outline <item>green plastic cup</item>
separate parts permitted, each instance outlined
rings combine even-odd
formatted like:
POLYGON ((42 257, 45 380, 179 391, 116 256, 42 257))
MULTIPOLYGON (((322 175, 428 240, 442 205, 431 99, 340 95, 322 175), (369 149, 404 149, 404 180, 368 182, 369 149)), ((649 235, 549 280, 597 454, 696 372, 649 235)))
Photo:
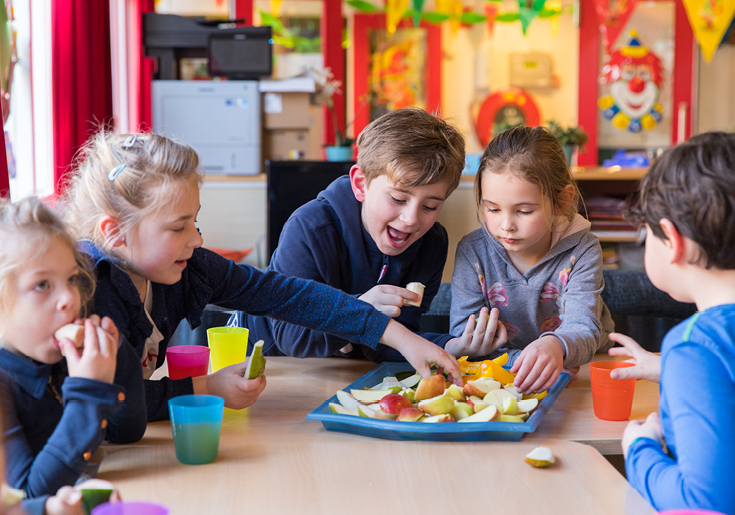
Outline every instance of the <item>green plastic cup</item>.
POLYGON ((172 427, 174 444, 177 458, 181 463, 194 465, 210 463, 216 459, 217 455, 224 409, 224 399, 220 397, 211 395, 185 395, 168 400, 170 418, 172 427))
POLYGON ((247 358, 247 352, 249 332, 248 328, 234 327, 214 327, 208 329, 207 333, 212 369, 212 373, 216 372, 222 368, 232 365, 244 362, 247 358))
POLYGON ((94 508, 99 505, 109 501, 110 497, 113 493, 113 489, 98 489, 86 488, 81 490, 82 498, 82 507, 85 515, 90 515, 94 508))

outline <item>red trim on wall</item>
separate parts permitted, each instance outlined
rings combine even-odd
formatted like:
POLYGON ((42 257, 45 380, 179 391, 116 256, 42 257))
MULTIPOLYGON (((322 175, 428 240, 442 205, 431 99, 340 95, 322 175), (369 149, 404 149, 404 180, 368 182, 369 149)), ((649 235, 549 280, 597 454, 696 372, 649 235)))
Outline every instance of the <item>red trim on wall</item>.
POLYGON ((240 19, 246 19, 245 23, 248 25, 252 25, 254 17, 254 0, 234 0, 235 13, 235 18, 240 19))
MULTIPOLYGON (((323 0, 322 5, 321 35, 322 41, 322 50, 324 58, 324 66, 330 68, 334 78, 342 83, 341 91, 333 96, 335 113, 339 126, 344 128, 345 120, 345 52, 342 46, 344 23, 342 11, 342 0, 323 0)), ((335 130, 333 117, 325 106, 323 112, 323 140, 325 144, 332 144, 335 140, 335 130)))
POLYGON ((598 154, 598 111, 597 107, 599 58, 600 50, 600 35, 595 7, 592 2, 579 2, 580 15, 579 38, 579 70, 578 93, 578 124, 587 132, 589 139, 585 146, 585 151, 578 150, 577 161, 579 166, 593 166, 597 164, 598 154))
POLYGON ((684 102, 688 107, 684 135, 686 140, 691 136, 695 109, 694 88, 695 75, 694 70, 694 56, 696 50, 693 31, 689 22, 682 0, 676 0, 675 23, 675 40, 673 74, 674 85, 673 90, 672 134, 671 141, 676 144, 679 127, 678 107, 684 102))
POLYGON ((51 2, 52 14, 52 80, 54 147, 54 172, 55 194, 63 190, 65 177, 78 149, 101 124, 107 124, 112 116, 111 58, 110 53, 110 22, 109 3, 96 0, 59 0, 51 2))
MULTIPOLYGON (((7 164, 7 154, 5 148, 5 139, 4 130, 0 130, 0 198, 10 198, 9 176, 9 172, 7 164)), ((0 108, 0 120, 3 119, 1 107, 0 108)))
POLYGON ((154 0, 137 0, 136 5, 130 9, 137 9, 136 22, 131 27, 129 36, 131 41, 138 42, 138 51, 132 56, 131 69, 136 69, 139 75, 133 84, 138 88, 134 94, 138 99, 138 119, 133 121, 130 126, 141 132, 150 132, 152 127, 152 83, 156 62, 154 58, 145 57, 144 48, 142 44, 143 38, 142 17, 144 13, 154 12, 154 0))
MULTIPOLYGON (((374 30, 385 30, 385 14, 355 14, 354 19, 354 33, 353 37, 354 59, 354 110, 356 114, 354 122, 354 134, 358 135, 370 122, 370 116, 369 109, 363 108, 362 101, 369 96, 368 75, 370 64, 369 31, 374 30)), ((441 112, 441 27, 424 23, 419 26, 427 31, 426 99, 427 103, 426 109, 430 112, 441 112)), ((404 19, 397 28, 413 28, 412 20, 404 19)))

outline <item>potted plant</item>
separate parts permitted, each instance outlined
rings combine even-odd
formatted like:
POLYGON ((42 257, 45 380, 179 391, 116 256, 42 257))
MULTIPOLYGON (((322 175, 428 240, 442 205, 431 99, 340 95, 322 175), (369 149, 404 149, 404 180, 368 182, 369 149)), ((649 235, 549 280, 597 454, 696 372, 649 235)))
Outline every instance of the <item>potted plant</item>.
POLYGON ((341 81, 335 79, 329 67, 322 69, 311 68, 310 72, 315 82, 315 91, 312 95, 311 102, 315 105, 325 105, 328 109, 332 116, 335 133, 335 141, 334 145, 326 146, 327 161, 351 161, 353 158, 353 150, 352 146, 355 140, 347 136, 347 130, 353 122, 346 123, 344 129, 340 128, 338 118, 334 106, 334 95, 340 91, 341 81))
POLYGON ((576 147, 583 147, 588 140, 588 134, 580 127, 572 127, 572 126, 565 128, 560 124, 554 120, 549 120, 547 127, 550 133, 556 137, 563 149, 567 159, 568 164, 571 166, 572 155, 576 147))

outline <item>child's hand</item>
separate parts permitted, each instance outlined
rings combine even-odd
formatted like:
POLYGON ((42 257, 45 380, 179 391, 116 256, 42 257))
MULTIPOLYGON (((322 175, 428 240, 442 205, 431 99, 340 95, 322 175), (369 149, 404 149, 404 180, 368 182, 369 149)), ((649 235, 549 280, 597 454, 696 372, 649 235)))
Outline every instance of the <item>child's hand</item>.
POLYGON ((641 437, 649 438, 655 441, 663 448, 663 435, 658 412, 654 412, 649 414, 645 421, 636 420, 630 421, 625 430, 622 439, 622 447, 624 458, 627 458, 628 449, 634 440, 641 437))
POLYGON ((66 358, 70 377, 80 377, 112 383, 115 375, 119 335, 116 328, 110 319, 101 321, 97 314, 84 321, 85 331, 84 347, 81 356, 71 341, 66 338, 59 342, 62 353, 66 358))
POLYGON ((618 333, 610 333, 609 339, 622 345, 622 347, 614 347, 608 350, 609 355, 618 356, 630 356, 633 358, 626 361, 634 364, 636 366, 615 369, 610 372, 613 379, 629 379, 631 378, 648 380, 654 382, 660 382, 660 356, 645 350, 633 339, 625 335, 618 333))
POLYGON ((214 395, 221 397, 225 400, 225 406, 234 409, 243 409, 253 405, 266 386, 266 380, 264 376, 249 380, 243 377, 247 367, 247 361, 223 368, 213 374, 193 378, 194 393, 214 395))
POLYGON ((549 335, 536 340, 528 345, 521 353, 514 363, 511 369, 511 373, 517 373, 514 384, 520 392, 529 393, 544 391, 551 387, 560 375, 563 367, 563 350, 560 342, 556 337, 549 335))
POLYGON ((74 489, 81 491, 87 489, 107 489, 112 490, 109 500, 109 502, 118 502, 122 499, 118 491, 111 482, 104 480, 96 478, 92 478, 85 481, 81 483, 75 485, 74 489))
POLYGON ((371 304, 374 308, 388 316, 392 317, 396 317, 400 316, 402 307, 409 301, 417 302, 421 300, 421 296, 404 288, 390 285, 377 285, 359 297, 358 299, 371 304))
POLYGON ((449 340, 445 346, 446 350, 455 356, 467 356, 472 357, 489 355, 507 342, 507 332, 505 326, 498 320, 499 312, 498 308, 493 308, 488 315, 487 307, 482 307, 475 326, 475 314, 469 316, 464 332, 461 337, 449 340))
POLYGON ((57 494, 48 498, 45 504, 45 515, 84 515, 82 504, 82 496, 81 492, 70 486, 65 486, 58 490, 57 494))
POLYGON ((380 342, 399 351, 423 378, 430 377, 431 373, 430 367, 434 364, 443 369, 449 374, 450 380, 459 385, 462 385, 461 372, 459 365, 454 357, 444 349, 412 332, 400 323, 391 319, 380 342))

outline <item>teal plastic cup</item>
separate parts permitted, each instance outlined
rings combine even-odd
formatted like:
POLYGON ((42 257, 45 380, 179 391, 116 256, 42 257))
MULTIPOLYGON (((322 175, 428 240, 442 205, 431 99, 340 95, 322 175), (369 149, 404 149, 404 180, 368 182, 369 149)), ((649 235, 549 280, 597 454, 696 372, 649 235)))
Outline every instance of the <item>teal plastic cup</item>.
POLYGON ((210 395, 185 395, 170 399, 168 403, 176 456, 181 463, 195 465, 209 463, 215 460, 217 456, 224 408, 224 398, 210 395))
POLYGON ((104 503, 94 508, 91 515, 169 515, 169 510, 166 506, 156 503, 140 501, 122 501, 114 503, 104 503))

